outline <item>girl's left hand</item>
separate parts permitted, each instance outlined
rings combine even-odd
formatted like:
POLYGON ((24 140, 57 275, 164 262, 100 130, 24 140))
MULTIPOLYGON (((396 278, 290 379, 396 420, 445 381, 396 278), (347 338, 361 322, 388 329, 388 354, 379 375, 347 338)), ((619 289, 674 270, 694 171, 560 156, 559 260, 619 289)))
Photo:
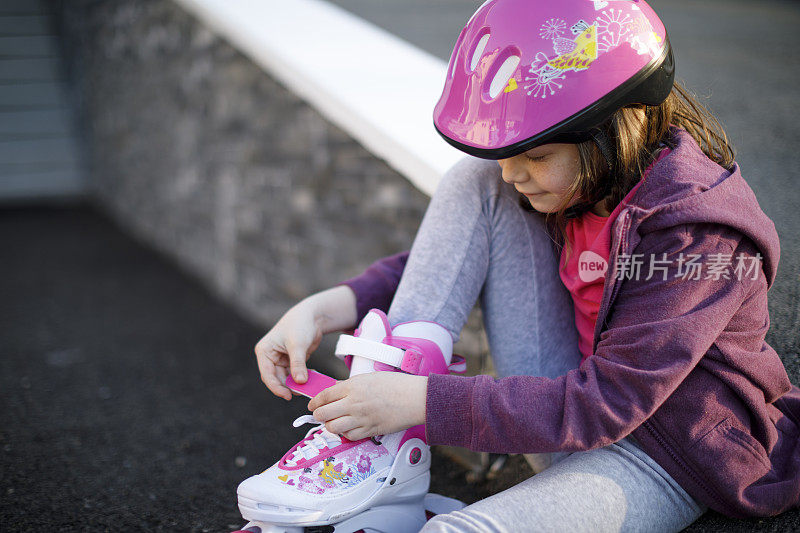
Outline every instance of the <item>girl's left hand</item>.
POLYGON ((407 374, 399 372, 378 371, 354 376, 322 391, 309 401, 308 408, 317 420, 324 422, 327 430, 353 440, 396 432, 425 422, 425 413, 427 390, 427 377, 407 374))

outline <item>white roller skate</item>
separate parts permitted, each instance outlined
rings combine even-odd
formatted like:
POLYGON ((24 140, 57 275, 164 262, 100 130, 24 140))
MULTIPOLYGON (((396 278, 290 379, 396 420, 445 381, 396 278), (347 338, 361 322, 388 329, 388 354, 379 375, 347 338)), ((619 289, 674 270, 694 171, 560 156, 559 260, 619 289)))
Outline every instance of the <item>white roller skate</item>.
MULTIPOLYGON (((243 517, 250 521, 241 531, 260 533, 340 532, 353 533, 357 531, 389 533, 417 532, 432 515, 459 509, 465 505, 457 500, 429 493, 431 453, 425 439, 424 424, 397 433, 354 441, 330 432, 310 414, 295 419, 294 427, 307 423, 317 424, 274 465, 262 473, 244 480, 238 487, 238 504, 243 517)), ((365 317, 353 336, 341 335, 336 348, 336 356, 342 358, 350 368, 350 376, 378 370, 401 371, 417 375, 466 371, 463 358, 452 355, 452 338, 445 328, 435 323, 419 321, 401 324, 392 329, 384 313, 373 308, 365 317)), ((307 383, 298 386, 290 377, 286 383, 292 390, 311 397, 337 381, 311 370, 307 383)))

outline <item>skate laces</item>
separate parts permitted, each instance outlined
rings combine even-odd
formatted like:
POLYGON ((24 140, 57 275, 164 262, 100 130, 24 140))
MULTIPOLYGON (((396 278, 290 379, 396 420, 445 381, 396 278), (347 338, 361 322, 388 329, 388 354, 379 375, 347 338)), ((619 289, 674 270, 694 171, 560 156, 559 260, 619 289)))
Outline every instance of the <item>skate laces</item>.
POLYGON ((308 423, 317 424, 319 429, 313 433, 313 437, 297 448, 293 454, 286 458, 286 464, 290 466, 295 466, 299 460, 304 459, 308 460, 320 454, 321 450, 325 448, 331 449, 341 444, 342 440, 340 436, 330 432, 325 428, 324 423, 319 421, 312 415, 302 415, 293 421, 293 426, 297 427, 308 423))

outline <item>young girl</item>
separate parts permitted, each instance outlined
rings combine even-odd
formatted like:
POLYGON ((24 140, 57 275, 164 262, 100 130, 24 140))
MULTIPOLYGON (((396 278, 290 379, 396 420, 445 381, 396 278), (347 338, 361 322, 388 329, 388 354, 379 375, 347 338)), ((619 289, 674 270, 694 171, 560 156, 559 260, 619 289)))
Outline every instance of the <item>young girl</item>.
POLYGON ((287 368, 301 384, 306 378, 305 361, 324 333, 354 327, 371 307, 387 310, 390 324, 422 319, 443 325, 456 340, 478 297, 499 379, 432 374, 428 377, 386 372, 356 375, 319 393, 307 406, 329 431, 353 440, 396 432, 424 422, 428 444, 445 444, 492 452, 553 454, 551 467, 504 492, 429 521, 424 531, 551 530, 600 531, 679 531, 710 508, 731 516, 771 516, 798 505, 800 497, 800 391, 790 383, 779 356, 764 340, 769 325, 767 293, 775 278, 779 255, 778 235, 741 175, 720 125, 674 79, 672 54, 664 26, 645 1, 489 0, 475 14, 457 39, 442 96, 434 112, 435 126, 448 142, 471 155, 442 177, 410 252, 380 260, 360 276, 294 306, 255 347, 262 378, 272 392, 289 400, 287 368))

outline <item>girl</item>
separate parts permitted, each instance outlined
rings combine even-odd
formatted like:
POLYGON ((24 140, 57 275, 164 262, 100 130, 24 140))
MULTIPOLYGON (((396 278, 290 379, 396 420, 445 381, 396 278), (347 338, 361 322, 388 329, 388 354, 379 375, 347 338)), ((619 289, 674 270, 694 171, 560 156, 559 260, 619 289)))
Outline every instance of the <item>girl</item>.
POLYGON ((778 235, 741 175, 721 126, 674 79, 672 52, 662 23, 645 1, 489 0, 474 15, 458 38, 433 122, 446 141, 471 155, 446 174, 431 202, 410 252, 376 262, 362 275, 294 306, 255 347, 263 380, 272 392, 289 400, 287 368, 297 382, 305 382, 305 361, 323 333, 354 327, 371 307, 387 310, 390 324, 426 319, 445 326, 455 340, 479 297, 499 379, 432 374, 428 377, 382 372, 358 375, 320 392, 307 406, 329 431, 353 439, 389 434, 424 422, 428 444, 445 444, 492 452, 550 454, 552 466, 518 485, 459 511, 433 517, 424 531, 549 530, 614 531, 683 530, 709 507, 731 516, 771 516, 800 503, 800 391, 790 383, 779 356, 763 339, 768 328, 767 291, 774 281, 779 255, 778 235))

